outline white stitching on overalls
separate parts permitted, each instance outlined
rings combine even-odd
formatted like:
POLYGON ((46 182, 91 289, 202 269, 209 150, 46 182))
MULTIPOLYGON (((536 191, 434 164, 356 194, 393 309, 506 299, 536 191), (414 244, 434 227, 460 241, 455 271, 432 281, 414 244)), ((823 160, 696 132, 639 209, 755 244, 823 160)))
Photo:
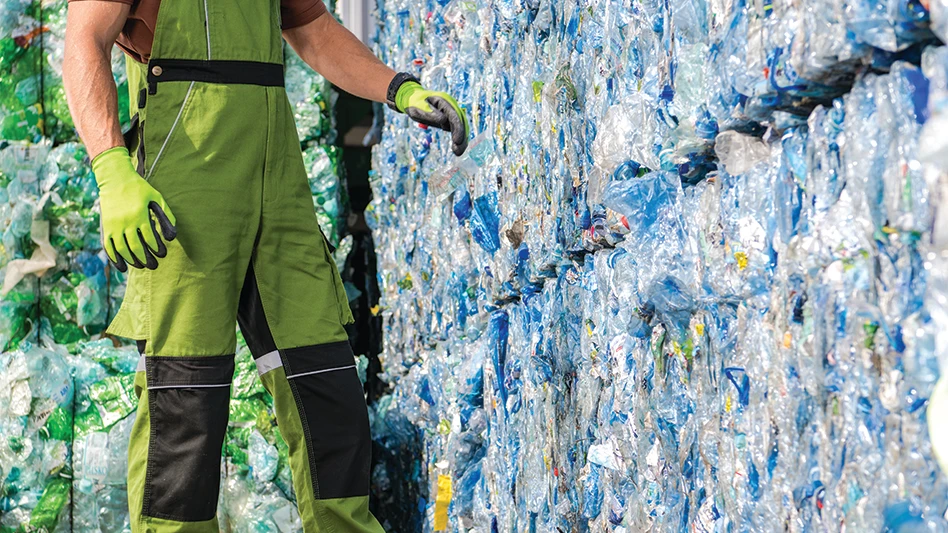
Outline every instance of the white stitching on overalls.
POLYGON ((324 373, 334 371, 356 368, 356 365, 350 365, 346 366, 314 371, 295 374, 287 376, 286 375, 286 379, 293 379, 306 376, 324 373))
POLYGON ((208 0, 204 0, 205 24, 206 31, 207 49, 207 59, 210 60, 211 58, 211 46, 209 24, 209 19, 207 1, 208 0))
POLYGON ((150 178, 160 159, 168 143, 180 120, 193 88, 195 82, 192 81, 184 98, 178 113, 152 165, 149 169, 145 177, 146 181, 150 178))

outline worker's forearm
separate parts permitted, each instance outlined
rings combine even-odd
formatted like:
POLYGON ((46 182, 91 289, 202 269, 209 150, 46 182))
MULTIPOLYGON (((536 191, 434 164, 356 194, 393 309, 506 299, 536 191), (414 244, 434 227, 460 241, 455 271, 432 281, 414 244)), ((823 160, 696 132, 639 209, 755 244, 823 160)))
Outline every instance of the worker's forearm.
POLYGON ((287 41, 306 63, 338 87, 350 93, 363 98, 385 103, 388 85, 397 73, 383 63, 356 37, 327 13, 307 25, 285 31, 284 35, 287 41))
POLYGON ((68 26, 63 67, 63 80, 70 111, 79 134, 91 159, 105 150, 124 144, 119 120, 116 87, 112 74, 110 61, 111 43, 98 42, 91 35, 70 34, 68 26))

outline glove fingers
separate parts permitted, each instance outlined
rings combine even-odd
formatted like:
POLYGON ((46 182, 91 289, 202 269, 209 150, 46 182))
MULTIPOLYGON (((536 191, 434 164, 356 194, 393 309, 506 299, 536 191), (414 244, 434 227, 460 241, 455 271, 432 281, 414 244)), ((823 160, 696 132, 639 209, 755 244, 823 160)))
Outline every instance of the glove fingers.
POLYGON ((102 246, 108 258, 109 262, 117 265, 117 255, 114 250, 111 235, 105 235, 104 231, 100 227, 100 231, 103 235, 102 240, 102 246))
POLYGON ((157 250, 160 237, 154 230, 155 226, 153 219, 149 215, 148 219, 148 223, 141 224, 137 229, 140 238, 146 247, 152 251, 157 250))
POLYGON ((132 255, 125 239, 124 234, 118 234, 113 236, 111 240, 113 245, 117 260, 120 259, 128 265, 134 266, 134 262, 132 259, 132 255))
POLYGON ((153 217, 149 217, 150 229, 155 241, 156 245, 155 247, 150 249, 156 258, 164 258, 167 254, 167 248, 164 241, 158 231, 153 217))
POLYGON ((141 240, 138 239, 137 230, 128 230, 123 236, 123 237, 128 253, 126 260, 132 267, 140 269, 145 267, 145 263, 138 257, 144 257, 144 246, 141 240))
POLYGON ((132 264, 137 268, 143 268, 145 265, 144 261, 145 255, 145 245, 142 239, 139 238, 137 228, 130 228, 125 231, 124 238, 131 253, 132 264))
POLYGON ((114 239, 110 237, 105 247, 107 255, 109 255, 110 262, 121 272, 124 273, 128 271, 128 267, 122 256, 118 252, 115 245, 114 239), (109 253, 110 249, 112 253, 109 253))
MULTIPOLYGON (((141 229, 137 229, 137 237, 143 246, 144 266, 150 270, 155 270, 158 266, 158 262, 151 250, 150 245, 146 242, 146 238, 141 229)), ((147 229, 145 233, 148 233, 147 229)))
POLYGON ((468 134, 465 120, 462 114, 449 102, 443 98, 439 97, 429 97, 428 101, 434 109, 440 111, 447 126, 441 128, 451 132, 452 136, 452 148, 455 155, 461 156, 467 148, 468 138, 468 134))
POLYGON ((416 107, 410 107, 405 111, 411 118, 417 122, 433 127, 441 129, 448 129, 445 127, 447 123, 445 119, 444 114, 437 110, 433 110, 430 112, 426 112, 416 107))
POLYGON ((411 103, 406 107, 417 109, 425 113, 431 113, 432 111, 430 105, 427 101, 427 99, 422 100, 417 100, 411 103))
MULTIPOLYGON (((174 240, 177 234, 174 222, 171 218, 169 218, 170 210, 166 204, 163 206, 157 202, 153 201, 149 203, 149 208, 153 213, 157 220, 161 233, 165 240, 170 241, 174 240)), ((170 216, 173 217, 173 213, 170 216)))

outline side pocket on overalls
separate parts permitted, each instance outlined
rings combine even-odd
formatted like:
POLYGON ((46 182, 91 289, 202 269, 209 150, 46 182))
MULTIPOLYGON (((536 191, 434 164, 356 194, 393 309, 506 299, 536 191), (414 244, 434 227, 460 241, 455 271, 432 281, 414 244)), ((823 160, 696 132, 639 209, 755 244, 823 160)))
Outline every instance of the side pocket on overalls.
POLYGON ((333 282, 339 314, 340 323, 344 325, 353 323, 354 319, 348 301, 348 297, 333 255, 333 250, 326 235, 317 223, 322 240, 326 260, 329 264, 332 272, 333 282))
POLYGON ((145 168, 144 122, 143 115, 147 90, 143 88, 140 92, 137 105, 138 111, 132 116, 129 128, 123 135, 124 141, 130 155, 134 156, 136 163, 136 169, 139 174, 144 177, 145 168))

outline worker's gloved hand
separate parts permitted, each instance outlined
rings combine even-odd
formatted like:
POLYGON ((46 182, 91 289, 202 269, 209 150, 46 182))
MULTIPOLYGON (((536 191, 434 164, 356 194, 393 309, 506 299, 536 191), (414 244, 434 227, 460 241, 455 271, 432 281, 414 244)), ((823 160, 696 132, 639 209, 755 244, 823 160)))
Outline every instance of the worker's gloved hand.
POLYGON ((115 147, 101 153, 92 160, 92 167, 99 190, 103 246, 112 263, 122 272, 126 272, 128 267, 155 269, 158 265, 157 258, 165 257, 167 250, 164 240, 171 241, 176 237, 175 218, 161 194, 138 174, 125 147, 115 147), (156 229, 156 220, 160 230, 156 229))
POLYGON ((426 90, 419 83, 412 81, 406 81, 399 87, 395 99, 395 103, 398 110, 407 114, 417 122, 451 132, 452 136, 452 149, 455 155, 462 156, 468 145, 469 128, 465 112, 451 96, 446 93, 426 90))

